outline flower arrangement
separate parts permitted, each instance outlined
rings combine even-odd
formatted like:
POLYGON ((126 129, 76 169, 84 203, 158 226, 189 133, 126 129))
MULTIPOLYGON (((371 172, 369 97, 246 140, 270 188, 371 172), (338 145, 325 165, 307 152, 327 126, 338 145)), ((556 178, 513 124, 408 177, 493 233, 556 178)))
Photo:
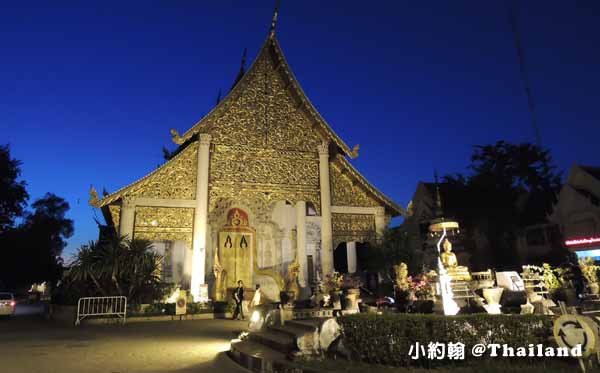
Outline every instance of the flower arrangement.
POLYGON ((542 267, 543 269, 543 280, 547 288, 551 293, 562 287, 562 284, 559 278, 555 272, 548 263, 544 263, 542 267))
POLYGON ((529 278, 536 279, 541 279, 543 276, 545 270, 544 267, 537 266, 533 265, 524 265, 522 266, 523 272, 523 274, 529 278))
POLYGON ((327 293, 334 291, 340 291, 344 283, 344 276, 338 272, 334 272, 331 274, 327 274, 323 282, 323 290, 326 294, 327 293))
POLYGON ((421 274, 413 277, 409 276, 407 279, 409 284, 409 291, 418 299, 422 300, 431 298, 433 295, 433 290, 431 278, 426 274, 421 274))
POLYGON ((598 282, 598 271, 600 268, 600 266, 596 265, 594 261, 591 257, 587 257, 579 260, 579 265, 581 269, 583 275, 587 281, 591 284, 598 282))

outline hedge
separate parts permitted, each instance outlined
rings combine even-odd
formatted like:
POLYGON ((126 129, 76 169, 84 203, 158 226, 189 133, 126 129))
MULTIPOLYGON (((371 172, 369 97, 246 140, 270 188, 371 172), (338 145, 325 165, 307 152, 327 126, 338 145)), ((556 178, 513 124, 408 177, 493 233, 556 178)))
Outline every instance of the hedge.
MULTIPOLYGON (((144 311, 135 310, 129 314, 132 316, 147 316, 170 315, 175 315, 176 307, 175 303, 153 303, 144 308, 144 311)), ((187 307, 186 314, 196 314, 213 313, 213 306, 208 303, 201 303, 187 303, 187 307)))
MULTIPOLYGON (((425 348, 425 353, 430 342, 440 342, 444 344, 461 342, 465 344, 465 361, 485 359, 485 357, 473 357, 470 352, 473 345, 481 343, 486 344, 494 343, 503 344, 513 347, 526 347, 530 344, 540 344, 551 347, 550 340, 553 321, 549 316, 527 315, 497 315, 479 314, 452 316, 397 314, 376 315, 372 314, 358 314, 339 317, 343 342, 353 359, 371 364, 399 366, 416 366, 429 367, 439 365, 454 364, 461 361, 447 359, 431 360, 425 355, 414 361, 409 354, 410 348, 418 343, 425 348)), ((519 358, 520 362, 533 362, 534 359, 519 358)))

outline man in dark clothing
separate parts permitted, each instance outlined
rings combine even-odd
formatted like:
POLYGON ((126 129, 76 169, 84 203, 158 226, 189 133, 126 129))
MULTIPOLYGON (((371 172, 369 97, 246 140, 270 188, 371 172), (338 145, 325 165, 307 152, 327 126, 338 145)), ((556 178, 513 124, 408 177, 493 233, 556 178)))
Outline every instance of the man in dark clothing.
POLYGON ((236 305, 236 307, 234 311, 232 319, 239 319, 240 315, 241 316, 241 320, 244 320, 243 308, 242 304, 244 297, 244 292, 243 283, 240 279, 237 284, 239 286, 235 289, 234 294, 234 298, 236 305))

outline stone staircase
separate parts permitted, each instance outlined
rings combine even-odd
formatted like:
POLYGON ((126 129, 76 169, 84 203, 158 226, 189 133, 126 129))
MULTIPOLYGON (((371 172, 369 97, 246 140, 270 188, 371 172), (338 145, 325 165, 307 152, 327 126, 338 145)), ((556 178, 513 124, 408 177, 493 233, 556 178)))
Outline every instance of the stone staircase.
POLYGON ((229 353, 231 358, 244 367, 255 372, 303 372, 302 368, 293 362, 294 358, 300 355, 313 355, 319 352, 319 331, 326 319, 315 318, 300 320, 287 320, 284 325, 276 325, 268 326, 261 331, 249 333, 246 339, 232 341, 229 353))
POLYGON ((465 281, 458 281, 452 280, 450 284, 452 291, 453 295, 452 299, 458 302, 464 303, 468 303, 470 299, 474 298, 476 296, 473 292, 469 287, 469 283, 465 281))

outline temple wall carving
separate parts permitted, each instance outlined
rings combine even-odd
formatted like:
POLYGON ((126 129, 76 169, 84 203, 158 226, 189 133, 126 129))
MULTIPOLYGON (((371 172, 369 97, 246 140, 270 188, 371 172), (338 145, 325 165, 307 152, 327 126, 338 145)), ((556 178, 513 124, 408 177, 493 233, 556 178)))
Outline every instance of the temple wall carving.
POLYGON ((376 232, 375 227, 375 216, 370 214, 346 214, 332 213, 332 220, 334 243, 334 247, 342 242, 357 241, 363 242, 370 241, 374 241, 376 232))
POLYGON ((266 55, 255 62, 255 66, 246 74, 247 84, 243 91, 233 91, 237 96, 233 97, 218 108, 216 112, 208 118, 208 131, 212 136, 212 143, 223 144, 247 146, 262 148, 315 152, 317 146, 322 140, 317 131, 313 129, 312 122, 297 101, 292 96, 287 88, 287 84, 277 70, 273 60, 266 55))
POLYGON ((286 185, 319 188, 319 166, 316 154, 306 153, 242 147, 216 146, 211 157, 211 180, 222 182, 229 182, 241 185, 245 184, 286 185))
POLYGON ((160 241, 167 240, 176 241, 181 240, 191 245, 193 229, 194 208, 158 207, 136 206, 136 212, 134 230, 134 237, 154 241, 160 241))
POLYGON ((220 215, 222 210, 226 209, 232 204, 236 202, 241 202, 253 206, 256 214, 259 221, 267 221, 269 212, 277 201, 288 201, 294 204, 298 201, 312 201, 318 211, 320 211, 320 194, 318 189, 309 188, 305 189, 297 189, 293 187, 284 187, 280 186, 275 188, 267 186, 255 186, 247 188, 240 188, 239 186, 215 183, 209 187, 209 221, 214 216, 220 215))
POLYGON ((127 197, 141 197, 167 199, 194 199, 196 190, 197 151, 198 145, 194 143, 188 146, 182 153, 158 170, 126 192, 127 197))
POLYGON ((116 204, 112 204, 108 206, 109 212, 114 226, 117 230, 118 232, 118 228, 120 221, 120 209, 121 209, 120 205, 116 204))
POLYGON ((343 173, 340 166, 333 161, 330 165, 330 176, 332 191, 332 205, 343 206, 374 207, 382 205, 359 184, 353 181, 348 175, 343 173))

